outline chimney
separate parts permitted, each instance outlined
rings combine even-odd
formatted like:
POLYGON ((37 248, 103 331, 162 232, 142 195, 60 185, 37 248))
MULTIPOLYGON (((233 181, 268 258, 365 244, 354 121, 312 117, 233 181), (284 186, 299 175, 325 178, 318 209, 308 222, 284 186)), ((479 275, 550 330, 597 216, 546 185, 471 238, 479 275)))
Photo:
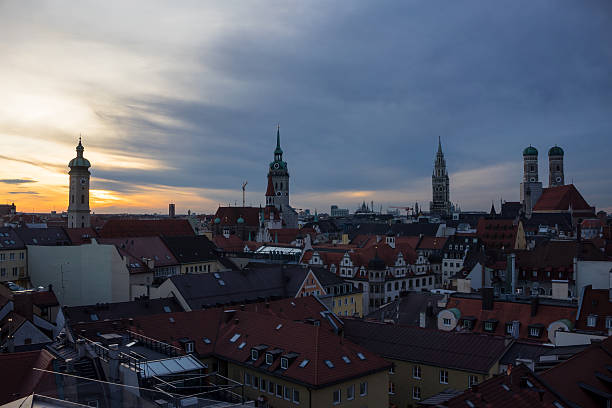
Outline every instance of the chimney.
POLYGON ((482 310, 493 310, 494 302, 494 289, 491 287, 483 287, 482 290, 482 310))
POLYGON ((537 296, 531 298, 531 316, 533 317, 537 315, 538 308, 539 302, 539 297, 537 296))

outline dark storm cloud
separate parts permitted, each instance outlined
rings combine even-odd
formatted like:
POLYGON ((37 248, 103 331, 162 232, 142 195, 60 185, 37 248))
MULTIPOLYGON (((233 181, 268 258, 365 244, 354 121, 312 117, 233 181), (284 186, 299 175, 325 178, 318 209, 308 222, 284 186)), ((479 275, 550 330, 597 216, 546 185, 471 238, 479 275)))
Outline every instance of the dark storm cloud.
MULTIPOLYGON (((485 1, 449 2, 355 2, 339 4, 323 3, 304 13, 273 15, 266 24, 278 24, 278 30, 257 30, 258 26, 237 23, 212 42, 194 50, 200 65, 223 81, 213 87, 217 94, 203 102, 173 98, 126 101, 129 106, 140 106, 177 121, 180 125, 161 124, 136 115, 126 118, 107 116, 105 120, 118 124, 129 137, 121 137, 123 150, 141 156, 161 158, 169 168, 152 171, 101 169, 95 175, 124 182, 190 187, 239 189, 240 183, 248 177, 250 189, 265 190, 265 175, 274 147, 274 124, 280 120, 283 147, 292 177, 292 191, 300 193, 346 190, 400 190, 430 176, 438 139, 441 135, 452 180, 453 173, 516 161, 516 170, 502 175, 503 180, 479 179, 458 191, 451 188, 453 200, 463 200, 473 207, 488 208, 491 198, 518 199, 522 149, 530 143, 539 148, 542 179, 546 179, 545 165, 547 148, 557 143, 566 150, 566 181, 574 180, 599 207, 612 205, 612 189, 607 162, 612 143, 612 53, 607 45, 612 37, 612 10, 609 2, 530 1, 496 2, 485 1), (486 191, 488 186, 494 197, 474 197, 472 193, 486 191)), ((195 75, 175 79, 209 97, 211 82, 195 75)))

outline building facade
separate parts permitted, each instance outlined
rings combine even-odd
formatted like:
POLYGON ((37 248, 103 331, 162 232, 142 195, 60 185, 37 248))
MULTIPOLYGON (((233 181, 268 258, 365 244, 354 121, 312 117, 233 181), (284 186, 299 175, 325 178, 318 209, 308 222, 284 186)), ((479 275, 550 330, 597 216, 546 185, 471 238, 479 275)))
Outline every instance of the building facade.
POLYGON ((434 171, 432 175, 432 190, 433 196, 432 201, 430 204, 430 212, 437 214, 444 216, 447 216, 451 214, 451 210, 449 184, 449 177, 447 172, 445 160, 441 145, 440 138, 434 167, 434 171))
POLYGON ((68 228, 89 228, 91 224, 90 219, 89 193, 90 183, 90 174, 89 169, 91 166, 89 161, 83 157, 84 148, 79 137, 79 143, 76 148, 77 156, 69 162, 69 195, 68 218, 68 228))

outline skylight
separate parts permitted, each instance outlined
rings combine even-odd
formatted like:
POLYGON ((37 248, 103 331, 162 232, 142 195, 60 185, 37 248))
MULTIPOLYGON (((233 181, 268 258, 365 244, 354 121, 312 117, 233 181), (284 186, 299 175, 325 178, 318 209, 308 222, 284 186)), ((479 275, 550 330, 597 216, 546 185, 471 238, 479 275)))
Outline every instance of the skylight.
POLYGON ((163 308, 164 312, 169 313, 171 312, 171 310, 169 306, 164 306, 163 308))
POLYGON ((99 319, 98 315, 96 314, 91 314, 90 317, 91 320, 94 321, 98 321, 99 319))
POLYGON ((216 273, 215 271, 214 276, 216 279, 220 279, 220 277, 219 273, 216 273))
POLYGON ((302 368, 306 367, 309 362, 309 360, 308 359, 304 359, 299 365, 300 368, 302 368))
POLYGON ((206 344, 211 344, 211 340, 209 338, 205 337, 204 336, 203 341, 206 344))
POLYGON ((364 353, 358 352, 357 355, 360 360, 364 360, 367 358, 362 354, 364 353))
POLYGON ((239 339, 241 335, 236 333, 237 334, 234 334, 230 340, 230 342, 234 343, 239 339))
POLYGON ((345 363, 350 364, 351 362, 351 360, 346 356, 342 356, 342 359, 345 363))
POLYGON ((325 363, 328 367, 329 368, 334 368, 334 364, 329 360, 326 360, 324 361, 325 363))
POLYGON ((225 286, 225 282, 222 280, 218 280, 219 285, 221 286, 225 286))
POLYGON ((137 342, 138 341, 133 341, 128 343, 127 342, 126 347, 129 347, 127 348, 134 346, 137 342))
POLYGON ((502 384, 502 386, 506 391, 510 391, 510 389, 506 384, 502 384))
POLYGON ((172 324, 173 323, 175 322, 175 319, 172 317, 170 317, 169 320, 172 324))
POLYGON ((246 346, 246 342, 242 342, 238 347, 238 349, 242 349, 241 350, 246 346))
POLYGON ((470 400, 466 400, 466 405, 467 403, 468 407, 473 408, 475 408, 475 406, 470 400))
POLYGON ((278 324, 275 329, 278 330, 282 327, 282 324, 278 324))

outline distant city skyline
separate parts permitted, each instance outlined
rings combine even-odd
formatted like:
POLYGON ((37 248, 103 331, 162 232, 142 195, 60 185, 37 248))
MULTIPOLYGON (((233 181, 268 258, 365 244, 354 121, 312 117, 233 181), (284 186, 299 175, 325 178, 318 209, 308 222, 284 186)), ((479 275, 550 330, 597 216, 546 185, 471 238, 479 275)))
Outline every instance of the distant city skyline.
POLYGON ((500 5, 495 2, 444 3, 408 2, 295 3, 185 2, 179 4, 136 2, 8 2, 0 4, 0 56, 0 136, 3 143, 0 159, 0 200, 17 204, 18 211, 65 211, 68 206, 68 166, 81 133, 87 159, 91 161, 91 210, 97 213, 168 213, 168 202, 176 203, 176 212, 214 213, 218 205, 242 204, 241 184, 248 179, 246 204, 265 205, 266 175, 273 156, 278 121, 291 180, 291 205, 327 213, 331 204, 354 211, 362 201, 385 207, 418 205, 427 211, 432 195, 430 182, 440 136, 450 179, 450 201, 465 210, 489 210, 492 202, 519 201, 523 149, 531 144, 539 150, 539 179, 548 187, 547 150, 557 144, 565 150, 565 184, 574 183, 587 201, 599 210, 612 211, 612 182, 609 159, 612 148, 612 56, 603 46, 612 36, 610 2, 572 3, 519 1, 500 5))

